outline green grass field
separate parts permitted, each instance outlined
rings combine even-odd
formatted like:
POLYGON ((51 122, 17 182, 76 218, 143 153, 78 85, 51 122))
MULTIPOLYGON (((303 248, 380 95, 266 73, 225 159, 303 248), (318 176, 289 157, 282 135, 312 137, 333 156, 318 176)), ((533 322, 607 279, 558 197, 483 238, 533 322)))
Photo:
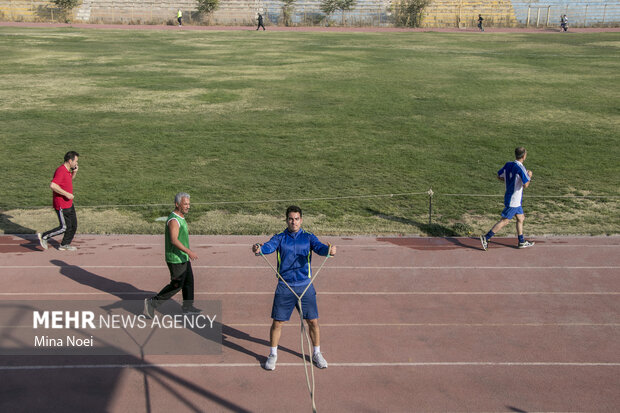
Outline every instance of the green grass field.
POLYGON ((344 33, 91 30, 0 27, 0 134, 3 180, 0 190, 0 232, 35 232, 55 225, 48 184, 67 149, 81 153, 75 194, 81 233, 162 233, 162 224, 154 219, 168 214, 175 193, 182 190, 192 194, 191 232, 207 234, 256 234, 273 232, 283 228, 283 209, 294 200, 305 210, 306 227, 320 234, 400 234, 465 235, 486 230, 498 217, 502 207, 503 184, 495 179, 496 170, 512 158, 515 146, 525 146, 529 153, 526 165, 535 174, 524 200, 527 234, 620 234, 620 36, 616 33, 569 34, 465 33, 344 33), (428 226, 428 196, 360 197, 369 195, 423 193, 433 187, 433 224, 428 226), (447 194, 471 194, 492 196, 452 196, 447 194))

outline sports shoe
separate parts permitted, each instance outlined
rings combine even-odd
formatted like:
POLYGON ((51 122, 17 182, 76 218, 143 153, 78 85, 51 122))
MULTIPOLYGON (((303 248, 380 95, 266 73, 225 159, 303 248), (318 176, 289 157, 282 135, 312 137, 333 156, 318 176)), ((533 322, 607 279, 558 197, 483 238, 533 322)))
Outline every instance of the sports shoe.
POLYGON ((486 251, 487 251, 488 247, 488 242, 485 236, 484 235, 480 235, 480 239, 482 246, 483 250, 486 251))
POLYGON ((527 241, 527 240, 523 242, 518 244, 518 247, 519 249, 531 247, 535 245, 535 242, 527 241))
POLYGON ((266 362, 265 363, 264 368, 267 370, 275 370, 276 366, 277 356, 277 354, 270 354, 268 357, 266 362))
POLYGON ((58 248, 58 250, 63 251, 76 251, 77 249, 76 247, 69 245, 60 245, 58 248))
POLYGON ((321 369, 324 369, 328 367, 328 365, 326 361, 320 352, 316 353, 315 353, 312 358, 316 366, 321 369))
POLYGON ((43 238, 41 233, 37 233, 37 236, 41 247, 45 250, 49 249, 48 248, 47 240, 43 238))
POLYGON ((182 310, 183 314, 188 315, 196 315, 201 313, 202 311, 202 310, 197 308, 192 305, 193 306, 185 307, 182 310))
POLYGON ((155 308, 153 304, 153 299, 151 298, 146 298, 144 301, 144 310, 143 312, 145 316, 151 319, 154 318, 155 312, 155 308))

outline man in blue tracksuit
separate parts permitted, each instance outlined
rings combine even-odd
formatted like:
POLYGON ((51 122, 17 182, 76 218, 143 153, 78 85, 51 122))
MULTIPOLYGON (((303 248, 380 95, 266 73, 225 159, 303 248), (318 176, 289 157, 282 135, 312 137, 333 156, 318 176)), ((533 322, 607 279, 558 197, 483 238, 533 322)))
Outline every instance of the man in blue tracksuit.
MULTIPOLYGON (((269 254, 277 251, 278 272, 286 282, 298 295, 302 294, 312 278, 311 259, 313 252, 321 256, 336 255, 336 246, 322 244, 315 235, 302 229, 302 210, 296 206, 289 206, 286 212, 287 229, 280 233, 275 235, 266 244, 253 244, 252 251, 256 254, 269 254)), ((265 369, 274 371, 277 359, 277 348, 280 338, 283 324, 290 319, 291 314, 297 303, 297 298, 280 279, 276 289, 272 309, 272 325, 270 331, 270 341, 271 351, 265 364, 265 369)), ((308 324, 310 337, 313 343, 313 360, 317 367, 325 369, 328 365, 320 351, 320 336, 318 320, 318 310, 316 300, 316 292, 312 284, 302 298, 303 317, 308 324)))

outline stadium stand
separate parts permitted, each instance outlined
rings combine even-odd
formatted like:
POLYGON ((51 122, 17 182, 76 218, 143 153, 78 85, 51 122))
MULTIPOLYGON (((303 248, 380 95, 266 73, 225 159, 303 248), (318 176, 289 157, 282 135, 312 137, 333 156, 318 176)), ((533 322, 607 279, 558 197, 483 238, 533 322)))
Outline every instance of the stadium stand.
MULTIPOLYGON (((620 23, 620 0, 434 0, 424 11, 423 27, 451 27, 470 28, 475 27, 478 13, 484 16, 485 27, 543 26, 558 26, 561 14, 567 14, 571 27, 616 26, 620 23)), ((177 9, 183 10, 185 23, 199 22, 195 0, 83 0, 68 16, 71 21, 98 23, 151 24, 174 23, 177 9)), ((299 25, 393 26, 390 4, 400 0, 359 0, 353 9, 344 13, 338 12, 326 17, 320 9, 320 0, 297 0, 289 24, 299 25)), ((259 11, 265 16, 267 25, 283 25, 282 2, 277 0, 221 0, 220 7, 208 20, 208 24, 227 25, 256 25, 256 15, 259 11)), ((0 19, 12 21, 54 21, 60 18, 61 12, 52 2, 41 0, 0 0, 0 19)))

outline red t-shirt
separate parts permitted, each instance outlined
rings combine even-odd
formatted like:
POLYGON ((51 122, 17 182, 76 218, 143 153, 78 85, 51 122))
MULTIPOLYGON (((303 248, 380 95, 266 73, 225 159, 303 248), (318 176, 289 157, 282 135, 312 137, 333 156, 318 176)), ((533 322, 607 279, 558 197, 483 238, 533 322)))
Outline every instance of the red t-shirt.
MULTIPOLYGON (((73 194, 73 183, 72 174, 63 164, 56 169, 52 182, 57 184, 65 191, 69 193, 73 194)), ((53 207, 57 210, 70 208, 74 202, 64 196, 53 191, 53 207)))

